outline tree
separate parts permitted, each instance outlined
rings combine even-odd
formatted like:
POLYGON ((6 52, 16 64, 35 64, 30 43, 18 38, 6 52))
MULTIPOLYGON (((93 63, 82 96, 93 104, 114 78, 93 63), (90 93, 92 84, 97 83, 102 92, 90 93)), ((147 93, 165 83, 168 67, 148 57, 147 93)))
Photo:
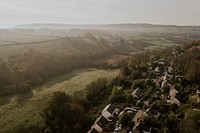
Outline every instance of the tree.
POLYGON ((121 103, 125 101, 126 99, 125 94, 123 89, 118 87, 114 86, 112 92, 110 96, 110 100, 112 103, 115 102, 121 103))
POLYGON ((7 63, 8 62, 2 61, 4 60, 0 58, 0 87, 8 85, 11 83, 11 72, 7 63))
POLYGON ((147 85, 146 86, 146 81, 142 79, 140 80, 134 80, 134 82, 133 82, 131 87, 132 89, 136 89, 138 87, 142 89, 146 89, 147 85))
POLYGON ((131 76, 131 80, 132 78, 133 80, 141 78, 141 72, 139 70, 136 70, 132 71, 132 72, 130 76, 131 76))
POLYGON ((83 106, 77 103, 72 101, 71 97, 67 95, 63 92, 58 92, 54 93, 51 101, 47 107, 44 111, 45 124, 47 125, 45 129, 47 133, 49 131, 54 133, 55 132, 70 132, 77 133, 86 131, 83 129, 86 128, 88 129, 88 121, 87 121, 89 117, 88 118, 85 114, 84 116, 84 110, 83 106))
POLYGON ((128 113, 124 112, 120 117, 119 119, 119 123, 120 123, 125 127, 127 127, 129 123, 129 122, 131 119, 131 115, 128 113))
POLYGON ((169 108, 169 110, 175 112, 176 110, 177 108, 178 110, 178 105, 176 104, 171 104, 169 108))

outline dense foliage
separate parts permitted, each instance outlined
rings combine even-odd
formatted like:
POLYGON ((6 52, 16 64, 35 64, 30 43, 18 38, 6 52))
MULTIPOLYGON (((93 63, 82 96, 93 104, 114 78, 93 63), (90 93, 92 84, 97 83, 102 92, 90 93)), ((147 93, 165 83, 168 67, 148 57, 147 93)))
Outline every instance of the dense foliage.
POLYGON ((7 61, 0 59, 0 96, 2 96, 22 93, 30 91, 33 87, 37 86, 42 84, 50 79, 63 74, 69 72, 74 69, 95 66, 93 62, 94 60, 104 56, 111 55, 115 52, 110 52, 110 49, 104 49, 105 51, 98 52, 100 53, 95 52, 95 56, 94 53, 87 53, 89 54, 84 53, 69 55, 64 53, 50 52, 41 52, 31 49, 29 49, 29 50, 23 53, 15 55, 11 55, 9 56, 7 61))

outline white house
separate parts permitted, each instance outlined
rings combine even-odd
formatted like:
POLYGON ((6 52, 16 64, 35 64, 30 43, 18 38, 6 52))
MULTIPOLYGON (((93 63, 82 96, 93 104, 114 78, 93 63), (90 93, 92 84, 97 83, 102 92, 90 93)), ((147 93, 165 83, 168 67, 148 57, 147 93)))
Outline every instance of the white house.
POLYGON ((107 124, 110 122, 105 118, 106 117, 100 116, 95 122, 92 126, 91 130, 87 132, 90 133, 98 133, 102 132, 104 128, 106 125, 107 124))
POLYGON ((161 88, 164 88, 165 85, 168 85, 167 80, 163 80, 165 81, 162 81, 161 86, 161 88))
POLYGON ((102 116, 104 116, 107 120, 111 117, 112 117, 115 110, 115 105, 114 104, 110 104, 106 106, 102 112, 102 116))
POLYGON ((175 89, 174 85, 171 85, 170 88, 169 92, 170 100, 167 100, 167 103, 172 104, 178 104, 176 105, 180 106, 180 102, 176 97, 176 96, 178 93, 179 92, 175 89))
POLYGON ((115 106, 114 104, 110 104, 106 106, 102 112, 102 115, 98 118, 97 119, 93 125, 92 126, 90 131, 87 132, 89 133, 98 133, 102 132, 104 128, 111 120, 108 119, 111 117, 112 117, 115 111, 115 106))
POLYGON ((141 96, 142 94, 142 88, 141 90, 138 86, 137 89, 135 89, 132 93, 133 98, 138 100, 141 96))
POLYGON ((160 72, 159 67, 157 66, 154 71, 156 72, 160 72))
POLYGON ((178 104, 176 105, 180 106, 180 101, 176 98, 172 100, 167 100, 167 103, 172 104, 178 104))

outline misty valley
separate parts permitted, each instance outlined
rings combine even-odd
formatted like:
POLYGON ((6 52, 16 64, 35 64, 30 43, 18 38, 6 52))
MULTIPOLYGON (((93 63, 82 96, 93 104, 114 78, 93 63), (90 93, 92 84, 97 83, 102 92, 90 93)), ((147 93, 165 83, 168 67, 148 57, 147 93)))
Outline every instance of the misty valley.
POLYGON ((34 24, 20 25, 10 28, 4 28, 0 29, 0 133, 96 133, 100 132, 109 133, 181 133, 200 133, 200 116, 200 32, 200 26, 194 26, 157 25, 149 24, 133 24, 129 23, 97 25, 74 25, 50 23, 42 24, 34 24))

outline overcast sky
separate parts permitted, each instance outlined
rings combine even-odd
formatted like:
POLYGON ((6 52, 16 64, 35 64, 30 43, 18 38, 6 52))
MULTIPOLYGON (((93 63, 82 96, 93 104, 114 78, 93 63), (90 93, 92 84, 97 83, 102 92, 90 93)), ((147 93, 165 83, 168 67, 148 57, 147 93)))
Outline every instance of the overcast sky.
POLYGON ((17 25, 21 24, 36 23, 55 23, 78 24, 96 24, 119 23, 142 23, 163 24, 186 25, 200 25, 200 0, 0 0, 0 27, 8 27, 17 25))

